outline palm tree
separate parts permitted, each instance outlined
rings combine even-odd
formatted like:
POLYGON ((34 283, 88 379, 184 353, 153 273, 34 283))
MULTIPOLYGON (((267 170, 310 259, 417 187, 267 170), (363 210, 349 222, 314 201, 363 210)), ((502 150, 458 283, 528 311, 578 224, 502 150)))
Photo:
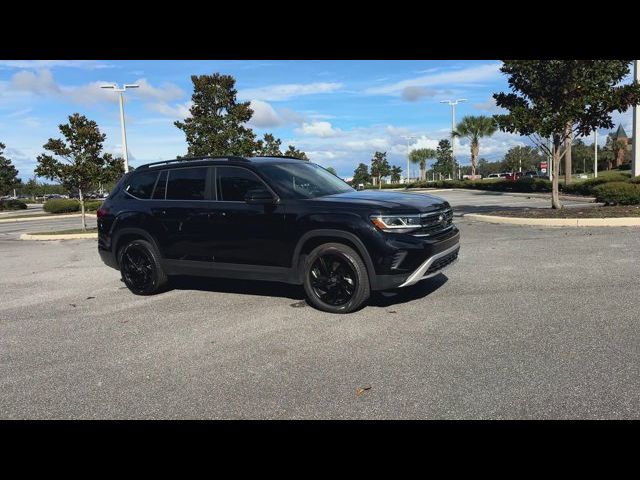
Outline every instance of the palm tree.
POLYGON ((493 135, 497 129, 497 125, 492 117, 482 116, 465 116, 452 133, 453 137, 467 137, 470 141, 472 175, 475 175, 477 164, 477 160, 479 152, 479 138, 493 135))
POLYGON ((436 158, 436 151, 432 149, 425 148, 421 148, 410 151, 409 156, 410 161, 415 164, 419 164, 420 168, 420 180, 424 180, 426 175, 426 162, 428 159, 432 159, 436 158))

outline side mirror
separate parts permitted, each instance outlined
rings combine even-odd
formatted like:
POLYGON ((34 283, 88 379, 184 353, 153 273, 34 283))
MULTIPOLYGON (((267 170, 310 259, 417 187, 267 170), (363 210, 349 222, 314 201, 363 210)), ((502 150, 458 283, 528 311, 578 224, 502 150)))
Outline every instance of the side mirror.
POLYGON ((245 198, 245 202, 249 204, 268 205, 273 204, 277 201, 272 194, 268 190, 264 189, 255 189, 247 191, 245 198))

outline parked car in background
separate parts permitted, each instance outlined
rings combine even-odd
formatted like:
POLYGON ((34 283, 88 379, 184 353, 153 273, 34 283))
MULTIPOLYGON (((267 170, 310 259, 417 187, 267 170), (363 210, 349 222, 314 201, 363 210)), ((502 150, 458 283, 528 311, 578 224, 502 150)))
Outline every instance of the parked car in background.
POLYGON ((522 175, 525 177, 534 178, 539 177, 539 175, 537 171, 527 171, 522 175))
POLYGON ((508 181, 515 181, 524 176, 523 172, 514 172, 508 174, 503 178, 508 181))

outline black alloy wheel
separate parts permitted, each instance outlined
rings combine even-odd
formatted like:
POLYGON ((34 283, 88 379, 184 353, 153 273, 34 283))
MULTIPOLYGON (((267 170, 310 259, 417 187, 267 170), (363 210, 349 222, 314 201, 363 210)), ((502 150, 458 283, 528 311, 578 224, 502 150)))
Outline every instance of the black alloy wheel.
POLYGON ((349 246, 338 243, 327 243, 317 247, 309 253, 305 261, 304 287, 310 304, 321 310, 332 313, 349 313, 355 311, 366 302, 370 294, 369 278, 365 264, 359 254, 349 246))
POLYGON ((159 262, 158 257, 153 247, 149 242, 142 240, 134 240, 128 244, 120 251, 119 260, 120 268, 122 276, 124 282, 131 292, 140 295, 149 295, 163 290, 167 283, 168 279, 159 262))

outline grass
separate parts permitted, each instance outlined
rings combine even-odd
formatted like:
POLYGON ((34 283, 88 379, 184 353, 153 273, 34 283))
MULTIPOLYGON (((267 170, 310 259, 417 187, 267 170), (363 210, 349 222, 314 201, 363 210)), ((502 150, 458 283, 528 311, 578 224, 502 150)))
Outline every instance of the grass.
MULTIPOLYGON (((0 219, 11 219, 34 218, 38 218, 49 217, 53 216, 58 217, 70 215, 76 215, 79 213, 72 213, 54 214, 43 212, 44 213, 39 213, 19 215, 12 215, 0 216, 0 219)), ((91 215, 93 212, 87 212, 87 215, 91 215)))
POLYGON ((73 234, 94 233, 98 232, 97 228, 88 228, 85 230, 79 229, 71 229, 59 231, 50 231, 40 232, 28 233, 31 235, 54 235, 73 234))
POLYGON ((499 216, 525 218, 607 218, 636 217, 640 216, 640 205, 620 205, 616 206, 588 207, 570 207, 557 210, 549 208, 526 208, 488 212, 485 214, 499 216))

